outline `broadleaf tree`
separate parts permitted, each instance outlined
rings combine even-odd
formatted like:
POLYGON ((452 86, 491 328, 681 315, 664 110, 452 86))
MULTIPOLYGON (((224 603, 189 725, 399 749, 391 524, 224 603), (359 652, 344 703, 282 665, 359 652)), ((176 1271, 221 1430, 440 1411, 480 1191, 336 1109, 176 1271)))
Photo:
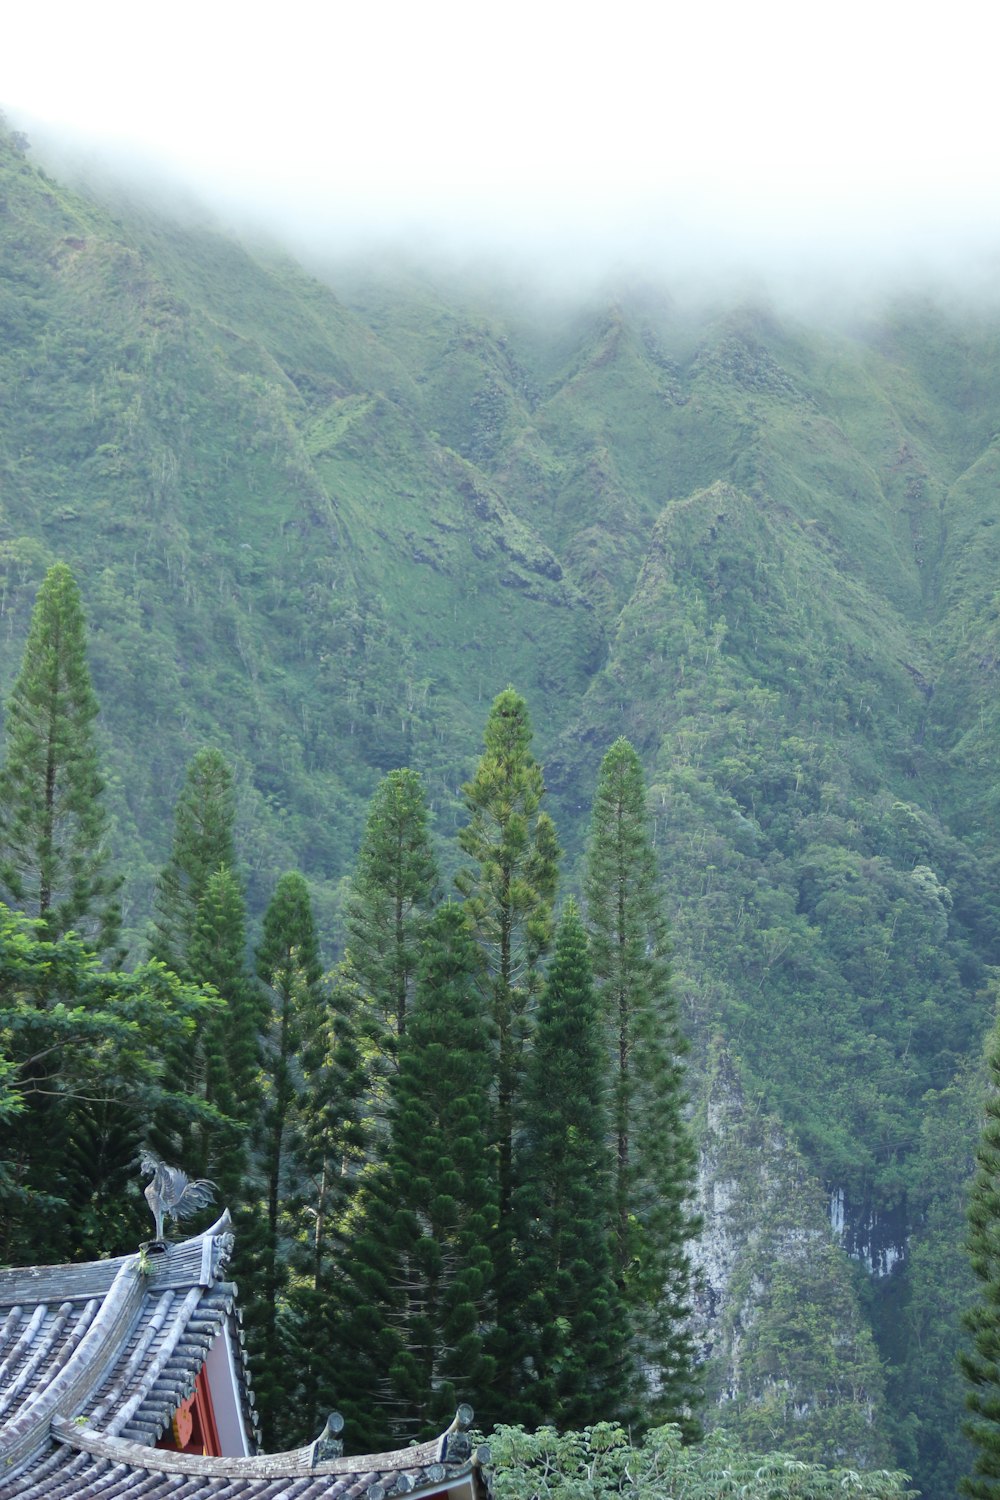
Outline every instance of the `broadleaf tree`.
POLYGON ((599 1422, 581 1431, 560 1432, 547 1425, 530 1434, 520 1427, 499 1426, 491 1435, 492 1485, 497 1500, 660 1500, 667 1495, 675 1500, 719 1500, 719 1496, 739 1496, 741 1500, 883 1500, 915 1500, 906 1473, 887 1470, 864 1472, 804 1462, 784 1453, 748 1451, 721 1431, 710 1433, 701 1443, 685 1443, 680 1428, 671 1424, 652 1429, 637 1443, 626 1430, 612 1422, 599 1422))
POLYGON ((65 1147, 79 1107, 103 1114, 102 1143, 122 1131, 125 1139, 107 1175, 114 1177, 121 1163, 133 1163, 140 1132, 160 1104, 178 1101, 178 1081, 170 1065, 171 1055, 184 1047, 220 1003, 196 986, 182 982, 156 961, 124 973, 110 972, 73 932, 54 941, 41 935, 36 924, 0 904, 0 1194, 0 1260, 70 1259, 84 1245, 95 1254, 119 1253, 146 1218, 141 1199, 101 1204, 95 1220, 88 1201, 77 1198, 79 1175, 73 1152, 65 1147))

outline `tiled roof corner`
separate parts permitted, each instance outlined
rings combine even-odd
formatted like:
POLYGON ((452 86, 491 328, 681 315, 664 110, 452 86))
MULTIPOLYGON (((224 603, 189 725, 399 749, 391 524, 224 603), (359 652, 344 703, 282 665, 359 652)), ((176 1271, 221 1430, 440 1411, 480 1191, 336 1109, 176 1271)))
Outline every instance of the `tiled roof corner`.
POLYGON ((229 1212, 201 1234, 171 1246, 147 1245, 138 1254, 89 1264, 0 1271, 0 1493, 4 1500, 188 1500, 239 1494, 241 1500, 386 1500, 405 1495, 415 1500, 451 1491, 451 1500, 485 1500, 488 1450, 473 1448, 467 1433, 472 1409, 462 1406, 448 1430, 434 1441, 388 1453, 342 1458, 336 1434, 343 1423, 334 1414, 316 1442, 288 1453, 216 1458, 155 1448, 219 1338, 227 1339, 238 1406, 249 1432, 257 1431, 252 1384, 243 1352, 235 1285, 223 1279, 234 1247, 229 1212))
POLYGON ((3 1326, 12 1348, 0 1368, 0 1380, 6 1376, 0 1395, 0 1416, 12 1413, 0 1429, 0 1472, 16 1470, 33 1452, 46 1444, 52 1419, 70 1414, 100 1381, 136 1318, 145 1294, 136 1256, 122 1262, 100 1305, 90 1298, 79 1313, 68 1299, 52 1311, 47 1303, 37 1303, 19 1333, 11 1308, 3 1326))

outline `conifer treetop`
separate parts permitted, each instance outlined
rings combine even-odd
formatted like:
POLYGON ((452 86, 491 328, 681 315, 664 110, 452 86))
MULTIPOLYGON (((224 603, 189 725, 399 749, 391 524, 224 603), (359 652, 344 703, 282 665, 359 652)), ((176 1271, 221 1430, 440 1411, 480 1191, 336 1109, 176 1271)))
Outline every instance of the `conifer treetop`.
POLYGON ((210 878, 222 869, 236 871, 235 828, 235 797, 232 772, 222 753, 214 747, 202 747, 191 760, 176 807, 174 833, 170 855, 158 878, 156 893, 156 913, 150 943, 151 953, 182 975, 189 971, 189 956, 199 909, 210 878))
POLYGON ((108 949, 116 940, 121 918, 115 897, 120 882, 107 876, 107 821, 93 725, 99 711, 86 660, 86 629, 79 589, 70 568, 60 562, 49 569, 37 595, 20 670, 6 708, 6 757, 0 777, 0 880, 13 903, 31 916, 42 918, 46 937, 57 938, 73 927, 96 939, 97 946, 108 949))
POLYGON ((377 1050, 384 1060, 393 1056, 406 1026, 407 1009, 412 1000, 422 935, 440 890, 437 867, 430 841, 426 800, 420 775, 406 767, 390 772, 378 786, 372 799, 347 904, 348 945, 351 967, 369 1003, 377 1050))
POLYGON ((640 759, 629 741, 619 738, 603 758, 595 797, 585 883, 592 959, 609 1051, 614 1059, 611 1111, 614 1143, 615 1262, 619 1283, 635 1319, 637 1351, 645 1367, 656 1369, 660 1413, 687 1424, 696 1394, 693 1345, 688 1331, 691 1273, 687 1244, 700 1226, 692 1207, 696 1154, 684 1116, 686 1100, 682 1059, 687 1048, 670 979, 669 937, 646 810, 645 783, 640 759))

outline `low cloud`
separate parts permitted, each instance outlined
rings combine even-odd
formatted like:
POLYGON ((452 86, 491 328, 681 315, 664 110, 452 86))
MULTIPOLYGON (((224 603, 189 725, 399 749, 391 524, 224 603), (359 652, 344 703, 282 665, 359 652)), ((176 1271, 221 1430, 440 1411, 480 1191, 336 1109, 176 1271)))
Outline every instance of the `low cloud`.
POLYGON ((587 195, 554 181, 546 191, 513 187, 455 195, 443 190, 351 191, 319 181, 222 178, 194 167, 188 171, 123 145, 72 140, 35 122, 24 121, 48 169, 111 198, 132 198, 165 214, 282 246, 320 274, 352 262, 387 265, 401 260, 455 275, 472 273, 576 297, 610 281, 649 278, 691 298, 763 294, 806 312, 919 289, 969 300, 995 299, 1000 289, 1000 215, 953 192, 931 204, 916 194, 826 193, 818 186, 793 194, 762 188, 683 185, 653 193, 597 187, 587 195))

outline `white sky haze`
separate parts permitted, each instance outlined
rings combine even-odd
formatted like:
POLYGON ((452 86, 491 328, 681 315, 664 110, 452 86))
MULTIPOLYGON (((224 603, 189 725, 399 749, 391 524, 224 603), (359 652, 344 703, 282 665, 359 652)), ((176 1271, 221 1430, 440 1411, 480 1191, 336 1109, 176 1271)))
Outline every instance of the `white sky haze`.
POLYGON ((0 107, 41 141, 51 131, 101 158, 136 161, 190 185, 219 207, 333 241, 347 231, 405 235, 416 229, 578 244, 646 236, 737 254, 779 242, 809 253, 904 249, 933 258, 1000 243, 1000 183, 994 77, 999 24, 990 7, 961 0, 944 13, 893 0, 849 1, 831 9, 782 1, 592 5, 512 0, 501 8, 447 0, 268 5, 216 0, 157 7, 113 0, 42 5, 18 4, 4 20, 0 107))

